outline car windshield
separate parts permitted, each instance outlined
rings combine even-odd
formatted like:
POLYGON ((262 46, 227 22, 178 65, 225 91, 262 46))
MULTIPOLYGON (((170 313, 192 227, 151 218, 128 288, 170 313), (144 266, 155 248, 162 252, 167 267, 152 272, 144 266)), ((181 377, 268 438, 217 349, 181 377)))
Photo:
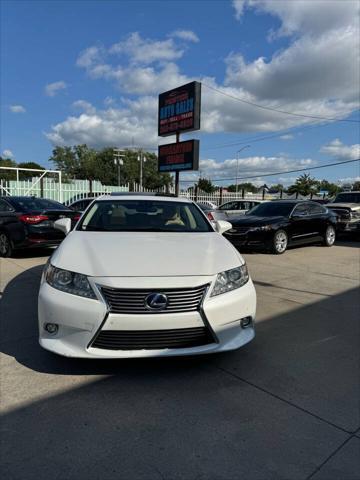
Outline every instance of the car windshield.
POLYGON ((67 210, 69 208, 55 201, 45 199, 30 197, 11 197, 11 203, 17 211, 27 212, 31 212, 49 210, 67 210))
POLYGON ((295 204, 291 203, 278 203, 266 202, 268 203, 263 203, 256 206, 254 208, 247 212, 247 215, 251 215, 264 217, 279 216, 288 216, 294 208, 295 204))
POLYGON ((333 203, 360 203, 360 192, 352 193, 348 192, 350 193, 341 193, 337 195, 333 203))
POLYGON ((87 231, 102 231, 123 232, 128 231, 137 232, 145 232, 149 231, 158 232, 213 232, 211 226, 204 216, 194 204, 190 203, 171 201, 147 200, 105 200, 95 202, 79 224, 76 230, 87 231))

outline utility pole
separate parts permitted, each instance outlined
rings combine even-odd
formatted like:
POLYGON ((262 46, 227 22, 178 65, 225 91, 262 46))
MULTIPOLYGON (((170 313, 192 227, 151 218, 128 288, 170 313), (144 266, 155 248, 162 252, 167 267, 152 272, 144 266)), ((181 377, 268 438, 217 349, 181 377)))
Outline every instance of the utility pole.
POLYGON ((143 162, 146 162, 146 158, 144 155, 142 150, 140 148, 138 156, 138 160, 140 163, 140 190, 142 193, 143 189, 143 162))
POLYGON ((120 187, 121 180, 120 175, 120 169, 123 164, 123 158, 125 157, 124 150, 118 148, 114 148, 113 159, 114 157, 114 164, 117 165, 118 175, 118 186, 120 187))
POLYGON ((239 167, 239 153, 245 149, 248 148, 250 148, 250 145, 247 145, 243 147, 236 152, 237 156, 236 173, 236 197, 237 199, 238 189, 238 185, 239 167))

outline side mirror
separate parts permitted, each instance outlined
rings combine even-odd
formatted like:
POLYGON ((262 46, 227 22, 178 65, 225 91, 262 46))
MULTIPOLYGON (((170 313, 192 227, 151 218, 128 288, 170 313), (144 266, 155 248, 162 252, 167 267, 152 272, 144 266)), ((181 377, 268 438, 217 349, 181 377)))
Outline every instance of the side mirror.
POLYGON ((220 221, 216 221, 215 225, 216 231, 220 234, 222 234, 232 228, 232 224, 230 222, 219 220, 220 221))
POLYGON ((69 218, 61 218, 63 219, 56 220, 54 223, 54 228, 61 231, 66 235, 71 231, 71 219, 69 218))

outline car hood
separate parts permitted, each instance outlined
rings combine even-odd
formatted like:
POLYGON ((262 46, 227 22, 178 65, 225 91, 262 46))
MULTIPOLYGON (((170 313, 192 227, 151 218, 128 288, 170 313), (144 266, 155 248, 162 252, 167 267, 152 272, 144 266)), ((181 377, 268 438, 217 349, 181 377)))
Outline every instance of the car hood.
POLYGON ((55 252, 51 258, 51 262, 54 266, 68 270, 85 274, 89 276, 112 277, 125 276, 134 277, 157 276, 209 276, 245 263, 240 254, 225 238, 216 232, 198 233, 160 232, 87 232, 73 231, 66 238, 55 252))
POLYGON ((236 228, 236 226, 249 226, 266 225, 275 224, 286 219, 286 217, 280 216, 267 217, 263 217, 252 215, 244 215, 244 217, 233 220, 231 222, 234 228, 236 228))
POLYGON ((325 205, 326 207, 331 209, 338 208, 349 208, 353 210, 360 210, 360 204, 358 203, 331 203, 325 205))

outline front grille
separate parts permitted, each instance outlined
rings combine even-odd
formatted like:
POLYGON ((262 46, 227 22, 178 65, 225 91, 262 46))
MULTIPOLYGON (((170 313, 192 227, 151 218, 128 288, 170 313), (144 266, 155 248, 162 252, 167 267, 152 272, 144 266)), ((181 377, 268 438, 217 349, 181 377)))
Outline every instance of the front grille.
POLYGON ((188 348, 209 344, 214 342, 212 335, 206 327, 198 327, 194 328, 189 328, 162 330, 148 330, 144 331, 138 330, 125 331, 109 330, 102 330, 95 339, 91 346, 95 348, 110 350, 132 350, 155 349, 165 349, 188 348))
POLYGON ((234 234, 245 234, 249 231, 249 227, 246 226, 246 227, 233 226, 233 230, 235 230, 234 234))
POLYGON ((146 289, 121 289, 106 287, 101 287, 102 292, 109 306, 111 313, 122 314, 160 314, 190 312, 198 310, 208 285, 203 285, 195 288, 179 289, 156 289, 152 290, 146 289), (158 293, 166 295, 168 300, 167 306, 162 310, 149 310, 145 305, 145 298, 152 293, 158 293))
POLYGON ((351 216, 351 212, 349 209, 341 208, 335 208, 331 207, 331 210, 336 213, 339 217, 339 219, 343 221, 346 220, 350 220, 351 216))

